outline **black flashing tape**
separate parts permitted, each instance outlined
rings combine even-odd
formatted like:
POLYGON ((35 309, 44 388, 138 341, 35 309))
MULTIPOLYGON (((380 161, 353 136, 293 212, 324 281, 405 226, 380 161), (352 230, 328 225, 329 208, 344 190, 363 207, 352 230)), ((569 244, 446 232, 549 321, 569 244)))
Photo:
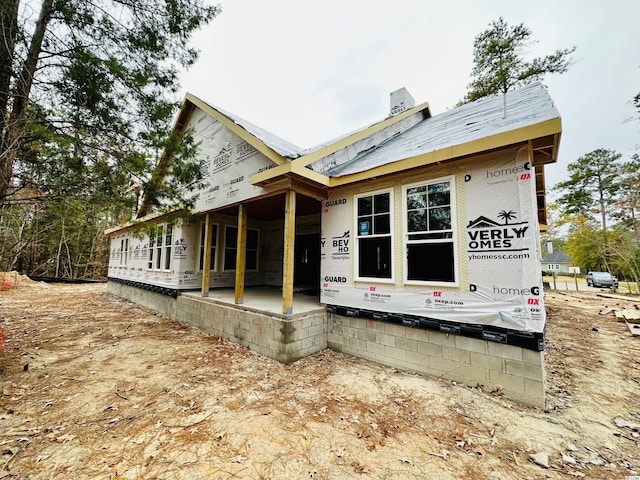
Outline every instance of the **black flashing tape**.
POLYGON ((406 326, 412 327, 416 328, 420 326, 420 322, 418 319, 412 318, 406 318, 402 320, 402 324, 406 326))
POLYGON ((460 334, 461 330, 459 325, 454 325, 446 323, 440 323, 439 330, 443 333, 447 333, 460 334))
POLYGON ((407 327, 438 331, 449 334, 453 334, 516 346, 535 351, 543 351, 545 347, 545 340, 544 333, 536 332, 523 332, 497 327, 449 321, 445 322, 432 318, 406 314, 354 309, 335 305, 326 305, 327 312, 346 316, 366 318, 403 325, 407 327))
POLYGON ((108 281, 122 284, 133 287, 138 288, 168 296, 173 298, 177 298, 179 291, 175 289, 153 285, 135 281, 123 279, 108 277, 108 281))
POLYGON ((482 339, 491 341, 499 343, 507 343, 508 337, 506 333, 495 332, 487 331, 483 331, 482 334, 482 339))

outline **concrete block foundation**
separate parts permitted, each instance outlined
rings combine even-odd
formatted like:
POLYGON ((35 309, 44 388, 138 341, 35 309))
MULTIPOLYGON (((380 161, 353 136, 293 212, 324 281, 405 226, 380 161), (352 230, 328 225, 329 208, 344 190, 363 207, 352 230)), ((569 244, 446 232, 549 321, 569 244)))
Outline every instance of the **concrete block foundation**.
POLYGON ((190 295, 180 295, 176 298, 114 282, 108 282, 108 292, 130 300, 172 318, 245 346, 268 357, 287 364, 327 348, 400 369, 454 381, 472 386, 482 385, 487 390, 500 389, 506 397, 524 405, 543 408, 545 404, 544 352, 472 338, 378 321, 339 315, 320 309, 296 315, 283 315, 215 302, 206 298, 190 295))

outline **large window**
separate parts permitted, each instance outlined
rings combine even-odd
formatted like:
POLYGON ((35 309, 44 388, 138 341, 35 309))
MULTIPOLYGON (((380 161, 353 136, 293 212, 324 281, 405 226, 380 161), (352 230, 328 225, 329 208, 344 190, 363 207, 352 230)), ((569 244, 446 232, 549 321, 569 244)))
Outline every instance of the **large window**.
POLYGON ((173 226, 171 223, 154 225, 149 235, 149 248, 148 253, 147 268, 151 270, 160 270, 169 271, 171 267, 172 242, 173 226))
POLYGON ((457 269, 455 219, 455 202, 454 181, 452 177, 426 182, 404 186, 403 191, 403 200, 405 261, 405 282, 410 283, 424 283, 457 284, 457 269))
POLYGON ((373 279, 385 281, 392 279, 392 258, 393 254, 392 241, 392 227, 393 223, 392 214, 392 197, 391 190, 356 196, 355 206, 356 210, 357 272, 357 279, 373 279))
MULTIPOLYGON (((211 243, 210 256, 209 271, 216 271, 216 257, 217 245, 218 233, 217 235, 218 228, 216 224, 210 224, 211 236, 211 243)), ((198 271, 202 271, 204 267, 205 247, 206 222, 201 222, 200 239, 198 271)))
POLYGON ((129 244, 129 238, 123 238, 125 239, 121 239, 120 258, 120 266, 126 266, 128 262, 129 244))
MULTIPOLYGON (((225 226, 224 247, 224 270, 236 270, 236 261, 238 230, 236 226, 225 226)), ((259 235, 259 230, 248 228, 247 231, 246 260, 245 267, 247 271, 258 269, 258 257, 259 235)))

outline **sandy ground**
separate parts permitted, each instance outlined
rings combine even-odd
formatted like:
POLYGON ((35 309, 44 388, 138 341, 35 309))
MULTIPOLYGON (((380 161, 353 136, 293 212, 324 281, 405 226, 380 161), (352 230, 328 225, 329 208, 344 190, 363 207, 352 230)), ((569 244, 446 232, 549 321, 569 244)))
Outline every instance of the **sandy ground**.
POLYGON ((547 410, 524 408, 493 392, 399 371, 327 350, 287 367, 242 347, 162 317, 105 292, 105 285, 47 285, 26 283, 0 294, 0 323, 8 335, 0 356, 0 479, 350 479, 533 479, 554 478, 622 479, 640 472, 640 337, 632 337, 626 326, 616 321, 612 309, 632 308, 636 301, 600 296, 595 293, 547 292, 548 326, 547 373, 548 385, 547 410))

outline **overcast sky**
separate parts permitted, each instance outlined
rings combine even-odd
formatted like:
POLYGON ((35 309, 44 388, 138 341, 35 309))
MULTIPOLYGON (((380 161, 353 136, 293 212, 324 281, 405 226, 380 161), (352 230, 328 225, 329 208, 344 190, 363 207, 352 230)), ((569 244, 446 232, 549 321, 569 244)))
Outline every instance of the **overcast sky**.
POLYGON ((635 113, 630 101, 640 90, 640 0, 538 0, 530 3, 511 0, 388 0, 221 0, 222 13, 194 38, 201 53, 199 61, 182 78, 182 89, 235 114, 302 147, 308 147, 386 118, 389 112, 389 92, 405 86, 419 104, 428 101, 433 116, 453 107, 465 94, 470 80, 474 37, 500 16, 511 26, 524 22, 537 42, 531 46, 529 58, 549 54, 558 49, 576 46, 575 63, 564 75, 549 75, 544 81, 562 117, 563 128, 558 163, 546 168, 548 188, 566 177, 566 165, 596 148, 613 149, 629 159, 640 143, 640 121, 631 119, 635 113))

